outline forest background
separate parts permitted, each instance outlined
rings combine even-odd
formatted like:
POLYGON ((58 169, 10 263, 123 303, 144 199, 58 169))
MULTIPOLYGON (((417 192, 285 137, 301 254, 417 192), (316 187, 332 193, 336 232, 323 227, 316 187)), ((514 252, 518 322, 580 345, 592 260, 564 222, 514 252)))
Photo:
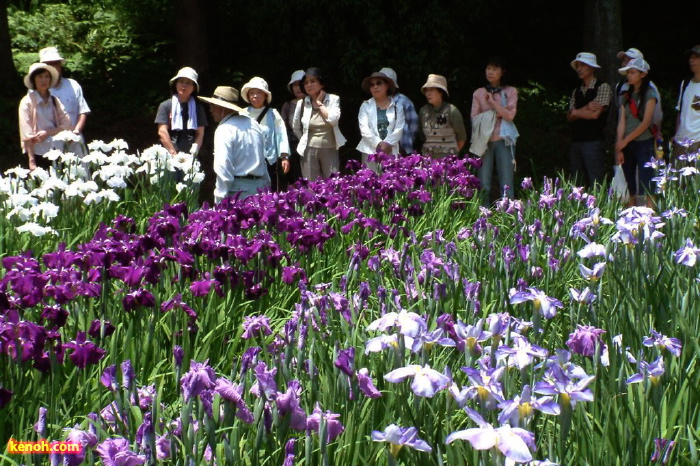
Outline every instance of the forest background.
MULTIPOLYGON (((651 65, 651 77, 660 89, 665 113, 664 130, 668 139, 674 132, 679 82, 689 74, 685 51, 699 42, 700 1, 597 0, 567 1, 533 0, 271 0, 66 0, 62 1, 0 0, 0 171, 26 161, 20 150, 17 126, 17 105, 26 91, 21 81, 30 64, 38 60, 39 48, 55 45, 66 59, 65 75, 79 80, 92 111, 85 132, 86 140, 122 138, 136 151, 158 143, 154 121, 157 105, 169 96, 168 81, 182 65, 199 70, 201 95, 211 95, 217 84, 239 87, 254 75, 268 80, 273 96, 272 106, 278 108, 291 97, 286 87, 292 71, 318 65, 326 72, 327 90, 341 96, 342 115, 340 125, 349 142, 341 151, 345 159, 358 156, 354 148, 359 140, 357 112, 366 95, 359 87, 364 77, 386 65, 397 70, 399 87, 419 108, 426 102, 419 90, 430 72, 447 76, 451 100, 468 119, 473 91, 484 84, 485 61, 494 54, 508 58, 508 79, 521 91, 516 124, 520 131, 517 176, 551 176, 568 167, 568 128, 565 118, 569 97, 578 80, 569 63, 579 51, 595 52, 603 68, 601 76, 608 83, 619 81, 617 52, 632 47, 640 48, 651 65)), ((200 156, 205 170, 211 170, 212 121, 200 156)))

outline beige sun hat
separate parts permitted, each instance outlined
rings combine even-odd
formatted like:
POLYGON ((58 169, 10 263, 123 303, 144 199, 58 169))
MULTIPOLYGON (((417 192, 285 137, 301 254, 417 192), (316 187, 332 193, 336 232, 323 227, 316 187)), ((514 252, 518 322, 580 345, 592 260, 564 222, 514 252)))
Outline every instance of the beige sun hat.
POLYGON ((252 89, 259 89, 267 95, 267 104, 271 104, 272 97, 268 84, 263 78, 259 77, 254 77, 242 87, 241 92, 242 98, 248 103, 250 103, 248 96, 249 91, 252 89))
POLYGON ((58 81, 59 77, 57 70, 52 66, 48 65, 44 63, 35 63, 30 66, 27 74, 24 78, 24 82, 25 86, 29 89, 34 90, 34 86, 30 79, 32 74, 38 70, 45 70, 49 72, 51 76, 51 81, 48 87, 53 87, 56 83, 58 81))
POLYGON ((442 89, 449 97, 449 93, 447 87, 447 82, 445 77, 440 75, 434 74, 429 74, 428 78, 425 84, 422 86, 421 90, 424 95, 427 88, 435 88, 442 89))
POLYGON ((199 91, 198 74, 193 68, 189 67, 182 67, 178 72, 169 82, 169 84, 172 88, 177 80, 177 79, 182 78, 186 78, 191 80, 194 82, 197 94, 199 91))
POLYGON ((65 61, 65 60, 60 54, 57 47, 48 47, 42 48, 39 52, 39 62, 46 63, 50 62, 65 61))
POLYGON ((391 68, 387 67, 383 67, 379 72, 384 74, 390 78, 393 81, 396 88, 400 88, 399 87, 397 80, 397 75, 395 71, 391 68))
POLYGON ((362 88, 365 92, 370 93, 370 86, 369 84, 372 78, 381 78, 387 83, 388 87, 388 95, 392 95, 395 91, 396 87, 395 81, 391 79, 391 77, 384 73, 380 71, 381 72, 375 72, 370 75, 363 80, 362 84, 362 88))
POLYGON ((595 54, 587 52, 582 52, 577 54, 576 58, 570 62, 571 67, 575 70, 576 68, 576 62, 580 62, 584 64, 588 65, 594 68, 598 69, 602 68, 597 64, 597 58, 595 54))
POLYGON ((290 81, 287 86, 289 91, 289 92, 293 94, 292 86, 295 82, 299 82, 304 78, 305 74, 304 70, 297 70, 293 72, 291 76, 290 81))
POLYGON ((239 92, 235 88, 228 86, 218 86, 215 90, 212 97, 206 97, 198 96, 199 99, 210 104, 215 105, 238 112, 239 112, 243 109, 237 105, 239 97, 239 92))

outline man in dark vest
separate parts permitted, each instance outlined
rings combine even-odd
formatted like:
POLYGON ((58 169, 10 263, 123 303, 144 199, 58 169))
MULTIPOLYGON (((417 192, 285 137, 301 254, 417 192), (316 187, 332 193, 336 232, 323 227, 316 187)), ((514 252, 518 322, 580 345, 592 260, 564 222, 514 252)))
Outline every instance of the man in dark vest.
POLYGON ((581 51, 571 63, 571 67, 575 70, 582 82, 581 86, 574 89, 571 98, 567 119, 571 122, 572 132, 572 141, 569 153, 572 174, 580 183, 585 173, 591 187, 596 183, 602 183, 605 177, 605 136, 604 132, 608 109, 613 91, 608 84, 599 82, 596 78, 595 71, 601 67, 597 64, 597 55, 581 51))

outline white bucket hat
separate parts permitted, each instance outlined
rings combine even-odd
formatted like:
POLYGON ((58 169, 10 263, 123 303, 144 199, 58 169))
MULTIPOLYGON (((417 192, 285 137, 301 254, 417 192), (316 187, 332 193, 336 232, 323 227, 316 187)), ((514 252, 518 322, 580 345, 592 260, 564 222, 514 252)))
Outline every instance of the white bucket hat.
POLYGON ((648 73, 650 69, 649 63, 641 57, 637 57, 629 62, 627 66, 623 67, 618 70, 620 74, 625 75, 629 69, 636 69, 644 73, 648 73))
POLYGON ((287 86, 290 93, 293 93, 292 86, 295 82, 299 82, 304 78, 305 74, 304 70, 297 70, 293 72, 291 76, 290 81, 287 86))
POLYGON ((47 47, 39 50, 39 62, 45 63, 50 62, 65 61, 65 59, 61 57, 58 51, 57 47, 47 47))
POLYGON ((236 104, 239 98, 239 92, 235 88, 228 86, 218 86, 214 92, 213 97, 206 97, 198 96, 199 99, 210 104, 215 105, 238 112, 239 112, 243 109, 236 104))
POLYGON ((442 89, 449 97, 449 93, 447 87, 447 82, 444 76, 434 74, 430 74, 425 84, 422 86, 421 90, 424 95, 427 88, 435 88, 442 89))
POLYGON ((617 53, 617 59, 621 59, 625 56, 630 57, 628 58, 634 59, 639 57, 643 58, 643 53, 639 50, 635 48, 630 48, 626 51, 621 51, 617 53))
POLYGON ((575 71, 576 67, 576 62, 580 62, 590 66, 597 69, 601 68, 597 63, 597 58, 595 54, 587 52, 582 52, 577 54, 576 58, 570 63, 571 66, 575 71))
POLYGON ((186 78, 191 80, 194 82, 197 94, 199 91, 198 74, 193 68, 189 67, 182 67, 178 72, 169 82, 169 84, 172 88, 177 79, 182 78, 186 78))
POLYGON ((57 70, 52 66, 48 65, 44 63, 35 63, 30 66, 27 74, 24 78, 24 82, 25 86, 29 89, 34 90, 34 86, 30 78, 32 74, 38 70, 45 70, 49 72, 51 76, 51 81, 48 87, 52 87, 55 85, 59 78, 57 70))
POLYGON ((242 98, 248 103, 250 103, 248 96, 248 92, 252 89, 258 89, 264 92, 267 96, 267 104, 271 104, 272 97, 268 84, 263 78, 258 77, 254 77, 242 87, 241 92, 242 98))
POLYGON ((396 88, 400 88, 397 82, 397 75, 395 71, 391 68, 387 67, 380 69, 379 73, 383 73, 393 81, 396 88))

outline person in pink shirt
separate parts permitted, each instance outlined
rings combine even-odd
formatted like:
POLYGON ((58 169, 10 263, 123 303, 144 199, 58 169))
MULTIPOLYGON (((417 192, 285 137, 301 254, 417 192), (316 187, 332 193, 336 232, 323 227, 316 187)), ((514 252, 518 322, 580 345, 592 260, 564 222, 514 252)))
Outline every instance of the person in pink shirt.
POLYGON ((469 150, 482 159, 482 167, 477 171, 481 184, 480 194, 482 205, 487 207, 490 203, 490 198, 492 174, 495 163, 499 181, 500 194, 512 199, 514 196, 515 144, 518 134, 513 123, 517 110, 518 93, 516 88, 506 85, 505 75, 506 69, 504 60, 499 57, 494 57, 488 60, 485 72, 487 84, 474 92, 471 111, 472 125, 472 144, 469 150), (478 145, 482 150, 475 149, 478 145))

